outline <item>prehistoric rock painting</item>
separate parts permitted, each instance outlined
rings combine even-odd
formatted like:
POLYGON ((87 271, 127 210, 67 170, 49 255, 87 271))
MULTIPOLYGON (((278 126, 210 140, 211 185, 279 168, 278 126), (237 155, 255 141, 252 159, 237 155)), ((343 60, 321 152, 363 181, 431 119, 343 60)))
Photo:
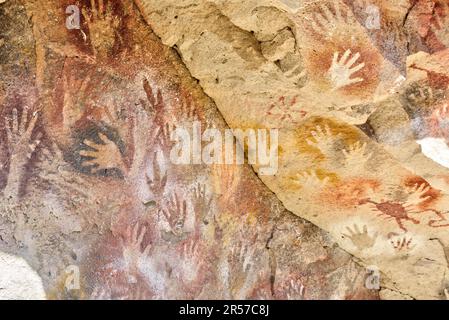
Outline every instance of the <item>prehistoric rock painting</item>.
MULTIPOLYGON (((208 164, 178 165, 171 161, 177 128, 193 130, 198 121, 204 130, 211 128, 224 131, 227 127, 214 103, 193 79, 177 54, 162 44, 133 1, 86 0, 77 2, 59 1, 9 0, 0 4, 1 108, 1 151, 0 250, 15 259, 30 276, 26 282, 32 289, 25 293, 9 288, 7 298, 100 299, 378 299, 378 291, 365 287, 366 270, 360 265, 352 263, 352 257, 337 247, 325 232, 285 210, 281 203, 259 179, 247 164, 208 164)), ((270 112, 281 122, 289 118, 289 107, 296 103, 290 99, 280 99, 270 112)), ((298 109, 299 117, 305 117, 308 112, 298 109)))
MULTIPOLYGON (((138 0, 137 4, 146 21, 165 44, 177 49, 188 69, 212 99, 231 128, 279 128, 279 169, 275 176, 260 175, 262 182, 271 189, 287 209, 330 233, 340 246, 358 258, 365 267, 373 267, 381 273, 380 298, 445 299, 447 291, 447 233, 449 219, 447 205, 449 155, 447 143, 447 92, 449 84, 446 17, 449 11, 447 1, 432 0, 402 1, 375 0, 369 1, 255 1, 196 1, 195 6, 179 8, 170 3, 152 0, 138 0), (220 29, 216 28, 216 21, 223 21, 220 29)), ((293 275, 285 278, 286 295, 293 290, 297 296, 307 298, 309 289, 303 276, 293 275), (291 279, 298 282, 296 286, 291 285, 291 279)))
POLYGON ((9 277, 0 276, 1 298, 94 299, 409 299, 445 299, 448 291, 449 169, 448 95, 449 77, 448 24, 449 2, 440 0, 391 1, 387 0, 346 1, 186 0, 182 4, 169 0, 88 0, 76 1, 8 0, 0 2, 0 269, 9 277), (28 276, 19 282, 11 264, 28 276), (269 172, 258 160, 275 160, 269 172), (26 290, 11 288, 11 283, 30 284, 26 290))
POLYGON ((311 28, 312 34, 318 47, 310 51, 305 48, 304 53, 305 64, 308 66, 310 77, 317 77, 315 81, 321 83, 320 87, 326 88, 332 92, 341 92, 346 95, 365 95, 373 92, 377 85, 381 63, 380 55, 372 45, 364 32, 363 27, 359 25, 349 8, 337 1, 325 3, 310 8, 310 12, 300 23, 305 29, 311 28))

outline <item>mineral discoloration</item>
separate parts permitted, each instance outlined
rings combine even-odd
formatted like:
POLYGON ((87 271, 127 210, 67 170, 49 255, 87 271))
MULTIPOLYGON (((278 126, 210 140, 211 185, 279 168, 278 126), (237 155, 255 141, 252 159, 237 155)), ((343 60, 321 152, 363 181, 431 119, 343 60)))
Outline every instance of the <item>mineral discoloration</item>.
MULTIPOLYGON (((41 288, 27 297, 42 298, 43 290, 47 299, 323 299, 379 298, 377 290, 365 288, 366 270, 336 245, 326 232, 287 211, 276 197, 258 178, 248 165, 213 165, 176 166, 169 160, 173 144, 169 137, 174 129, 200 121, 203 128, 227 128, 215 104, 192 78, 177 54, 162 44, 133 1, 79 1, 80 28, 65 29, 67 2, 10 0, 0 6, 1 70, 1 149, 0 250, 27 260, 29 273, 40 276, 41 288), (13 16, 20 23, 12 23, 13 16)), ((284 73, 301 74, 296 65, 301 59, 295 48, 293 33, 281 22, 268 26, 261 23, 257 41, 249 32, 242 32, 234 44, 238 49, 234 59, 252 64, 255 77, 266 56, 283 61, 278 63, 284 71, 273 62, 270 68, 284 80, 284 73), (270 27, 280 31, 280 37, 270 37, 270 27)), ((227 41, 233 39, 226 32, 219 34, 220 24, 233 26, 232 19, 218 14, 214 36, 227 41)), ((214 83, 242 81, 216 75, 214 83)), ((296 104, 280 99, 282 112, 296 104)), ((272 14, 268 7, 253 14, 262 16, 272 14)), ((188 3, 177 3, 177 9, 188 10, 188 3)), ((297 113, 301 120, 310 111, 302 110, 297 113)), ((9 298, 19 297, 19 291, 11 290, 9 298)), ((292 88, 298 88, 298 79, 290 80, 292 88)), ((206 9, 217 13, 215 4, 206 9)), ((183 20, 186 16, 179 14, 175 19, 183 20)))
POLYGON ((60 299, 443 299, 448 286, 447 279, 449 165, 447 92, 449 83, 448 4, 439 0, 394 1, 386 0, 349 1, 231 0, 84 0, 77 3, 79 26, 66 27, 68 1, 0 0, 0 245, 8 268, 17 264, 26 272, 33 291, 8 291, 9 296, 60 299), (240 129, 278 129, 277 169, 274 175, 263 175, 259 164, 173 164, 176 129, 185 129, 195 137, 195 122, 203 129, 232 129, 248 156, 256 150, 235 133, 240 129))
POLYGON ((195 1, 195 5, 179 6, 169 1, 136 0, 147 22, 167 45, 177 48, 187 68, 214 101, 228 124, 233 128, 262 126, 280 129, 280 151, 279 170, 276 176, 261 176, 262 181, 273 191, 287 209, 329 232, 340 246, 360 259, 365 266, 375 265, 382 271, 382 298, 445 298, 447 263, 444 252, 448 240, 445 232, 447 225, 447 149, 446 110, 448 53, 445 45, 447 5, 445 1, 243 1, 195 1), (292 32, 295 38, 294 52, 285 44, 287 32, 292 32), (218 31, 214 23, 218 19, 222 22, 218 31), (242 117, 242 105, 247 109, 242 117), (271 48, 275 42, 279 49, 271 48))

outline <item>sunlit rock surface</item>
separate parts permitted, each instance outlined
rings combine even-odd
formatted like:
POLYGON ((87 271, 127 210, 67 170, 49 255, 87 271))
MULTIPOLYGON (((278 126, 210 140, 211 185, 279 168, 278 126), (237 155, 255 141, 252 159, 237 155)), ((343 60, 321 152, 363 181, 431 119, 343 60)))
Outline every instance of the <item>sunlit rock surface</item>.
POLYGON ((447 252, 449 220, 447 209, 448 173, 444 158, 447 151, 447 112, 449 7, 445 1, 230 1, 166 1, 136 0, 147 22, 166 45, 174 47, 191 73, 216 104, 228 125, 233 128, 250 127, 279 128, 279 170, 275 176, 260 175, 261 180, 281 201, 288 210, 327 231, 339 246, 356 257, 364 267, 376 266, 381 272, 381 298, 443 299, 447 283, 447 252))
MULTIPOLYGON (((173 49, 163 45, 133 1, 84 1, 74 8, 69 1, 8 1, 0 5, 1 109, 1 165, 0 251, 27 262, 30 272, 39 275, 46 299, 378 299, 378 288, 367 288, 365 282, 371 274, 350 255, 340 248, 328 233, 287 211, 269 188, 262 183, 249 165, 194 164, 175 165, 169 153, 175 147, 169 136, 175 128, 214 128, 224 131, 227 126, 213 100, 205 94, 173 49), (80 25, 76 28, 78 8, 80 25)), ((285 52, 294 48, 290 33, 286 32, 276 40, 285 52)), ((1 298, 17 298, 28 281, 1 298)), ((267 45, 266 51, 273 59, 283 55, 267 45)), ((1 266, 2 271, 15 266, 7 261, 1 266)))
POLYGON ((0 298, 97 299, 445 299, 448 269, 449 190, 447 89, 449 82, 449 8, 445 1, 416 0, 412 1, 190 0, 56 1, 44 0, 0 0, 0 251, 12 259, 0 261, 0 273, 19 262, 30 276, 0 298), (251 159, 266 142, 246 145, 238 132, 249 129, 279 133, 272 170, 251 159), (244 148, 247 162, 218 165, 223 139, 233 133, 244 148), (192 158, 186 164, 175 161, 180 144, 174 140, 179 132, 187 133, 192 158), (27 282, 34 290, 33 296, 22 290, 27 282), (200 142, 198 133, 211 134, 200 142))

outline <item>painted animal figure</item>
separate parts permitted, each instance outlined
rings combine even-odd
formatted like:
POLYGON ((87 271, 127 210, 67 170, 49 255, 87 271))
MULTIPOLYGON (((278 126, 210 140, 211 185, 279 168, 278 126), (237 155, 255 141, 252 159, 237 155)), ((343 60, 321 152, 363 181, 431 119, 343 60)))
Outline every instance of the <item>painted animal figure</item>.
POLYGON ((392 201, 386 201, 376 202, 370 199, 363 199, 359 201, 360 206, 367 203, 374 205, 374 210, 379 212, 379 215, 385 215, 389 218, 395 219, 398 225, 402 230, 407 231, 407 230, 403 223, 404 220, 413 222, 415 224, 419 224, 420 221, 409 216, 409 214, 417 213, 432 212, 436 214, 439 219, 435 220, 431 220, 428 222, 428 226, 435 227, 444 227, 449 226, 449 222, 444 224, 438 224, 443 221, 448 221, 443 213, 434 209, 429 209, 418 211, 412 209, 413 205, 405 205, 404 203, 392 201))
POLYGON ((374 205, 374 210, 380 212, 379 215, 385 215, 389 218, 394 218, 398 225, 402 230, 407 231, 407 230, 403 224, 403 220, 410 221, 415 224, 419 224, 419 221, 409 216, 409 213, 416 213, 406 206, 399 202, 390 201, 376 202, 372 200, 368 199, 363 199, 358 203, 363 204, 369 203, 374 205))

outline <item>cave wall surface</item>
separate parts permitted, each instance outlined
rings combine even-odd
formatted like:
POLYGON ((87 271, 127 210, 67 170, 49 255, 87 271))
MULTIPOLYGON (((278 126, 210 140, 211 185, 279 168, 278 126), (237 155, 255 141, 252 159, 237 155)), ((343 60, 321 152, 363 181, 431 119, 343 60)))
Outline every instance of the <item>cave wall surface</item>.
POLYGON ((416 0, 316 1, 294 0, 4 0, 0 2, 0 280, 0 298, 79 299, 444 299, 448 292, 449 166, 447 93, 449 81, 449 4, 445 1, 416 0), (243 162, 222 162, 225 138, 247 155, 243 162), (272 167, 261 162, 261 149, 268 144, 275 145, 272 167), (174 160, 188 143, 190 161, 181 163, 174 160), (255 137, 241 135, 254 129, 255 137))

